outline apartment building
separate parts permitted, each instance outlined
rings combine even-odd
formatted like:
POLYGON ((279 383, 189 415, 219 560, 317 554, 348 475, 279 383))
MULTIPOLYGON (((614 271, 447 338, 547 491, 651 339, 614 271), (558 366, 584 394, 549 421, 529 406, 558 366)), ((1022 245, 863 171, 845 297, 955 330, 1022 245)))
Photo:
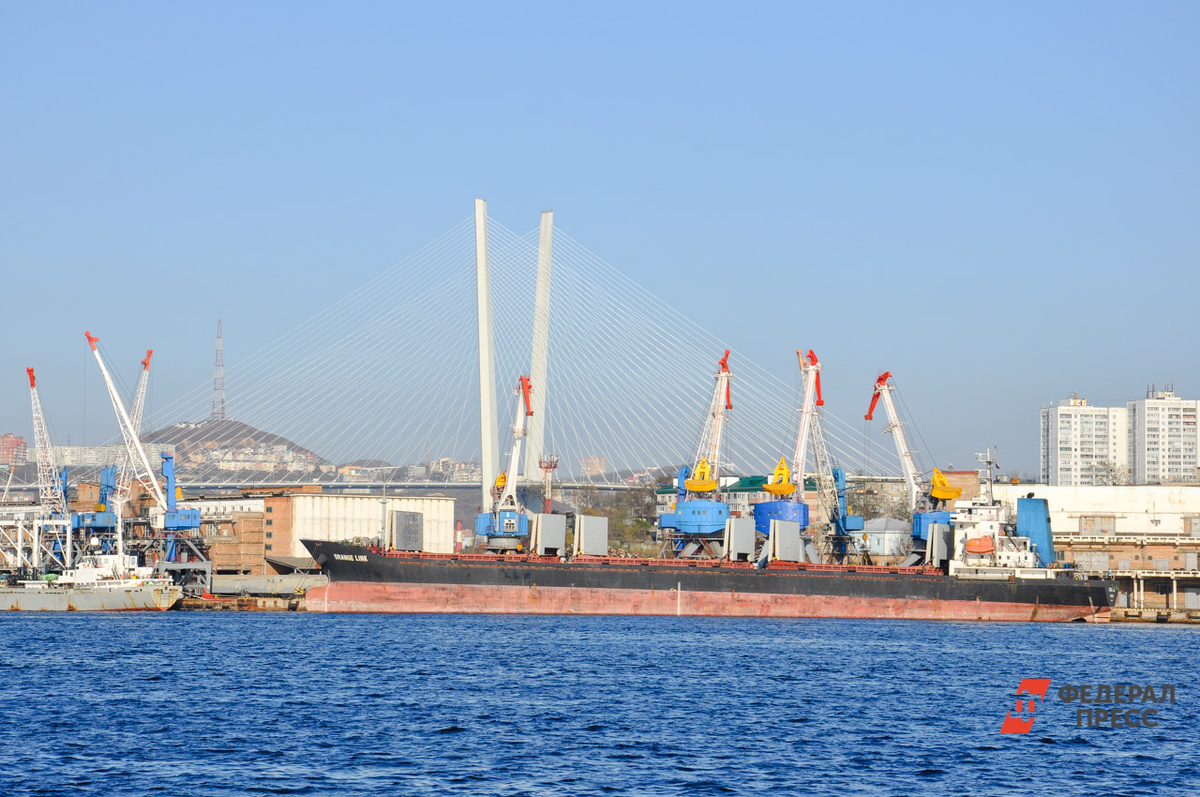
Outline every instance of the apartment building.
POLYGON ((1200 401, 1181 399, 1169 388, 1161 390, 1151 386, 1144 399, 1130 401, 1123 407, 1095 407, 1076 394, 1040 412, 1040 482, 1053 486, 1119 485, 1124 484, 1198 484, 1197 418, 1200 401))
POLYGON ((1087 400, 1075 394, 1055 406, 1042 408, 1040 415, 1040 482, 1054 486, 1099 485, 1128 483, 1129 434, 1128 409, 1123 407, 1101 407, 1088 404, 1087 400))
POLYGON ((1197 483, 1197 411, 1200 406, 1200 401, 1180 399, 1169 387, 1165 390, 1149 389, 1145 398, 1127 403, 1130 430, 1128 464, 1134 484, 1197 483))

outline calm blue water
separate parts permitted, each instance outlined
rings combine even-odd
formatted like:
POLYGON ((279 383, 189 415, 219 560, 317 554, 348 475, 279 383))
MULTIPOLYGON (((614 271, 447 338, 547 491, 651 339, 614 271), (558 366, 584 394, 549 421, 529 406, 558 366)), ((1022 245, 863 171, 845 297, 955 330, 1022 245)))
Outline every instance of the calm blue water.
POLYGON ((818 794, 1200 794, 1200 628, 1066 625, 1009 625, 655 618, 371 616, 170 613, 165 615, 4 615, 0 625, 0 794, 558 794, 744 794, 774 792, 818 794), (1052 695, 1062 683, 1176 683, 1178 703, 1162 705, 1157 729, 1077 730, 1074 708, 1049 698, 1028 736, 1000 736, 998 730, 1021 677, 1052 677, 1052 695))

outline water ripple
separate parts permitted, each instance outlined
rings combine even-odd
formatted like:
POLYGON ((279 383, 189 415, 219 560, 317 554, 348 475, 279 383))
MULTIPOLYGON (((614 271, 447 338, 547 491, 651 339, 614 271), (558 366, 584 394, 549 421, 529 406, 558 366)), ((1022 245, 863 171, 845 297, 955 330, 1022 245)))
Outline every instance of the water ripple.
POLYGON ((829 795, 1098 793, 1127 795, 1200 793, 1200 731, 1194 663, 1200 650, 1198 629, 673 618, 250 615, 173 613, 160 616, 0 615, 0 795, 139 795, 340 794, 658 795, 794 793, 829 795), (1002 736, 997 732, 1021 677, 1050 677, 1057 683, 1177 684, 1177 703, 1162 705, 1157 728, 1100 730, 1075 727, 1075 707, 1046 700, 1028 736, 1002 736))

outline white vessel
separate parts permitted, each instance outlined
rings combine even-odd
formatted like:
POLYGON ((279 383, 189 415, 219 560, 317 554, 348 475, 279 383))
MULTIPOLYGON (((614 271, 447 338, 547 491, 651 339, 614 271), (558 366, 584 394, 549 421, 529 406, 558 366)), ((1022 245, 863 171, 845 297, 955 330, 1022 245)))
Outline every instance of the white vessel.
POLYGON ((38 580, 18 581, 16 586, 0 587, 0 610, 50 611, 166 611, 182 598, 182 588, 173 584, 170 578, 156 576, 152 567, 138 567, 134 556, 100 554, 85 556, 80 564, 56 577, 50 576, 38 580))

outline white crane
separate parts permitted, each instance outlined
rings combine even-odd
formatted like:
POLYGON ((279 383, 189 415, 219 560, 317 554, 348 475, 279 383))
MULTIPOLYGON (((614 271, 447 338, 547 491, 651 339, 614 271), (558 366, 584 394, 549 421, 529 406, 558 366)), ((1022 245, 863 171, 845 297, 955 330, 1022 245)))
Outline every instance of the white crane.
POLYGON ((873 420, 873 414, 881 397, 890 423, 884 428, 884 433, 892 435, 899 459, 903 469, 908 497, 908 507, 910 511, 916 511, 922 506, 922 496, 927 492, 937 502, 955 499, 961 495, 961 488, 953 488, 940 470, 934 467, 931 487, 927 490, 915 465, 913 455, 907 441, 902 423, 892 397, 895 388, 890 371, 886 371, 877 378, 871 402, 865 420, 873 420))
POLYGON ((797 350, 805 388, 800 431, 798 437, 796 457, 797 472, 794 477, 798 486, 798 492, 803 495, 804 463, 807 446, 810 441, 815 461, 819 503, 832 532, 819 542, 819 546, 838 561, 844 556, 858 556, 869 564, 869 558, 858 541, 850 532, 862 530, 862 517, 849 513, 845 496, 846 483, 843 471, 834 466, 825 441, 819 408, 824 404, 821 394, 820 381, 821 364, 813 351, 809 350, 806 357, 801 350, 797 350), (845 541, 845 548, 834 544, 834 540, 845 541))
POLYGON ((873 420, 873 415, 879 401, 882 397, 889 423, 883 430, 885 434, 891 434, 901 463, 907 491, 910 510, 915 510, 920 500, 921 490, 919 475, 914 463, 912 452, 908 445, 902 424, 893 400, 892 393, 895 388, 891 381, 892 375, 890 371, 884 371, 877 379, 869 409, 864 420, 873 420))
MULTIPOLYGON (((54 459, 49 434, 37 388, 34 369, 30 367, 26 369, 30 385, 35 444, 38 450, 38 473, 39 501, 42 511, 40 526, 43 530, 58 529, 48 532, 57 536, 61 533, 63 558, 62 563, 66 568, 72 565, 72 543, 70 531, 70 518, 67 511, 64 485, 54 459)), ((39 545, 35 543, 35 566, 40 565, 39 545)), ((43 539, 40 544, 44 545, 47 541, 43 539)))
POLYGON ((517 512, 516 490, 519 481, 518 470, 521 462, 522 444, 527 433, 526 418, 533 415, 530 399, 531 383, 529 377, 521 376, 514 392, 522 397, 518 402, 513 427, 513 439, 508 470, 501 474, 502 484, 497 484, 501 489, 496 506, 495 513, 506 511, 517 512))
POLYGON ((728 367, 729 350, 725 350, 724 355, 718 362, 719 367, 715 377, 716 382, 707 417, 695 458, 691 479, 685 480, 685 486, 689 491, 699 493, 713 492, 719 488, 721 445, 724 427, 727 421, 727 412, 732 409, 730 387, 733 376, 728 367))
MULTIPOLYGON (((118 555, 124 555, 122 519, 125 507, 129 500, 132 481, 137 471, 131 452, 127 450, 126 456, 118 469, 116 482, 111 499, 112 510, 114 514, 117 539, 118 555)), ((136 389, 131 421, 134 436, 140 440, 140 430, 148 382, 149 368, 153 350, 147 349, 145 358, 141 361, 142 369, 136 389)))
MULTIPOLYGON (((126 450, 137 477, 154 498, 162 511, 167 512, 167 500, 156 478, 132 420, 129 415, 100 354, 97 347, 98 338, 91 335, 89 330, 85 335, 95 358, 100 368, 111 401, 116 412, 126 450)), ((143 373, 148 369, 148 358, 144 362, 146 367, 143 373)))
POLYGON ((481 510, 476 521, 476 535, 484 538, 484 544, 489 550, 500 551, 520 549, 520 539, 528 533, 528 517, 518 508, 517 493, 523 441, 527 433, 526 418, 533 414, 530 397, 531 383, 529 377, 521 376, 515 391, 519 396, 513 427, 513 439, 508 468, 497 477, 491 491, 493 500, 491 511, 481 510))
POLYGON ((807 365, 802 351, 797 349, 797 352, 804 390, 801 406, 801 417, 793 460, 793 479, 799 493, 803 495, 804 474, 810 438, 811 420, 815 415, 815 403, 819 385, 820 366, 811 350, 810 355, 813 362, 811 366, 807 365), (809 367, 814 377, 810 378, 809 367))
POLYGON ((804 469, 808 446, 811 442, 815 460, 819 501, 826 516, 832 520, 840 515, 837 485, 833 473, 833 466, 825 441, 818 407, 825 405, 821 396, 820 381, 821 364, 813 351, 809 350, 806 358, 801 350, 797 350, 805 389, 801 413, 801 423, 795 456, 796 472, 794 476, 799 492, 803 494, 804 469))

